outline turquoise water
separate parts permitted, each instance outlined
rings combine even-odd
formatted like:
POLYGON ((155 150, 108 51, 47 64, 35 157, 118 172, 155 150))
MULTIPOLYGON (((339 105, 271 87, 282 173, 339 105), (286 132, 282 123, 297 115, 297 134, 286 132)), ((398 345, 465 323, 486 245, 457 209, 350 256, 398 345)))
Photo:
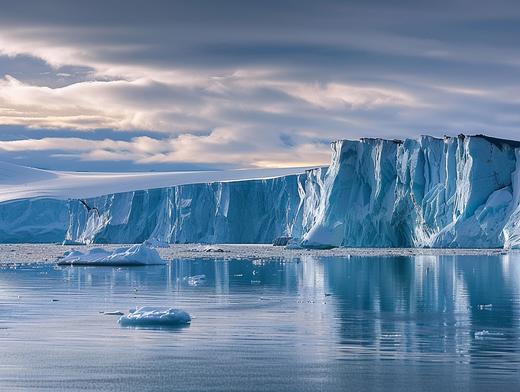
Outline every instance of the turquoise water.
POLYGON ((254 261, 176 260, 169 265, 138 268, 26 266, 0 268, 0 391, 127 391, 131 390, 148 391, 369 391, 518 391, 520 384, 520 255, 504 256, 449 256, 319 258, 307 257, 300 260, 254 261), (177 329, 148 329, 122 328, 117 323, 118 317, 100 313, 142 306, 171 306, 185 309, 194 317, 191 326, 177 329), (207 277, 198 281, 186 277, 203 274, 207 277))

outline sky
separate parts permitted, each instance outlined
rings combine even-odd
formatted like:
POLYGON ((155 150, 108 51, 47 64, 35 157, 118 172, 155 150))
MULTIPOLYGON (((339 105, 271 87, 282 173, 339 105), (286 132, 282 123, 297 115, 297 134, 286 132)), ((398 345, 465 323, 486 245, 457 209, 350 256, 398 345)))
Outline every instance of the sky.
POLYGON ((331 140, 366 137, 405 138, 426 134, 436 136, 479 133, 520 140, 520 4, 516 1, 326 1, 243 0, 139 1, 131 0, 47 1, 0 0, 0 160, 50 169, 118 171, 201 170, 259 167, 315 166, 329 163, 331 140))

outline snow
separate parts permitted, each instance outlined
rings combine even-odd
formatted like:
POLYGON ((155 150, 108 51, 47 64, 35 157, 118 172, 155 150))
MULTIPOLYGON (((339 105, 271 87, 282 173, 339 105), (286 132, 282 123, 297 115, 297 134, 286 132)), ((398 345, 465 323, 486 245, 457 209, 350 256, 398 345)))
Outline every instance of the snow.
POLYGON ((149 327, 160 326, 167 327, 187 325, 191 323, 191 317, 185 310, 162 307, 141 307, 136 309, 131 309, 128 314, 121 317, 118 321, 121 326, 149 327))
POLYGON ((148 189, 169 187, 179 185, 201 183, 237 181, 252 179, 264 179, 303 173, 306 168, 288 168, 246 169, 219 171, 163 172, 106 173, 102 172, 72 172, 44 170, 26 167, 0 161, 0 202, 31 198, 76 199, 90 198, 109 194, 148 189))
POLYGON ((149 247, 144 244, 137 244, 132 246, 119 248, 112 251, 108 251, 100 247, 91 249, 85 253, 75 250, 65 252, 62 259, 58 261, 57 265, 65 265, 106 266, 136 266, 166 264, 155 249, 149 247))

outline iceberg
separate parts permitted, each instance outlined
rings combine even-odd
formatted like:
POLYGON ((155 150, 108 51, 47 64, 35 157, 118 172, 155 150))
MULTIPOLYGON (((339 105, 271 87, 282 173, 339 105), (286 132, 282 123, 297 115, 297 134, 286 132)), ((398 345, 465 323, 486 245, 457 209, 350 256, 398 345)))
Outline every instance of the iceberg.
POLYGON ((130 326, 137 327, 166 327, 185 326, 191 324, 191 316, 186 311, 179 309, 160 307, 142 307, 135 309, 131 309, 127 315, 123 315, 118 321, 120 325, 126 327, 130 326))
POLYGON ((165 264, 165 261, 161 258, 156 250, 143 244, 138 244, 128 247, 119 248, 111 252, 101 248, 94 248, 85 253, 78 251, 68 251, 64 253, 64 257, 57 262, 58 265, 87 266, 137 266, 165 264))
POLYGON ((197 275, 185 277, 184 280, 187 281, 188 285, 193 286, 199 286, 205 283, 206 281, 206 275, 204 274, 200 274, 202 275, 197 275))
POLYGON ((35 181, 34 191, 22 194, 26 199, 16 199, 22 191, 20 181, 11 180, 0 192, 0 242, 131 243, 149 242, 154 247, 175 243, 278 243, 280 239, 291 238, 288 248, 375 247, 487 248, 520 248, 520 143, 481 135, 440 138, 425 136, 416 139, 394 140, 363 138, 359 140, 340 140, 332 143, 332 158, 329 166, 304 170, 260 172, 255 180, 253 172, 215 174, 147 176, 130 174, 125 192, 124 176, 111 174, 115 185, 102 188, 108 182, 104 176, 95 191, 78 187, 83 180, 92 187, 96 176, 84 174, 73 181, 63 173, 19 171, 35 181), (65 182, 61 192, 56 184, 65 182))

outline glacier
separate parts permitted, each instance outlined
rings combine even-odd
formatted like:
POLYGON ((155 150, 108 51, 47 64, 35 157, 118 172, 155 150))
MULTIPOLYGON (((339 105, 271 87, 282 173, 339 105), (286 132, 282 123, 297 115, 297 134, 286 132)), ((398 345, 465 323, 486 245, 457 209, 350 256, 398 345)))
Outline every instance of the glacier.
MULTIPOLYGON (((146 181, 125 192, 121 181, 116 191, 82 197, 80 191, 60 197, 58 191, 39 195, 0 202, 0 242, 126 243, 141 243, 149 239, 166 243, 270 243, 278 237, 291 237, 308 248, 352 247, 520 248, 520 142, 493 138, 481 135, 460 136, 439 138, 423 136, 416 139, 394 140, 367 138, 356 140, 340 140, 332 143, 332 158, 329 166, 291 172, 276 176, 273 171, 267 178, 247 179, 245 175, 221 180, 213 173, 207 182, 190 183, 184 178, 182 183, 165 186, 166 177, 161 179, 160 187, 146 189, 146 181)), ((20 188, 19 184, 15 192, 7 189, 0 194, 16 195, 20 188)))
POLYGON ((461 136, 442 139, 424 136, 417 139, 398 140, 364 139, 357 141, 339 141, 333 144, 333 155, 332 162, 324 181, 315 223, 304 236, 303 245, 311 247, 336 246, 359 247, 435 247, 488 248, 517 246, 517 242, 509 240, 514 237, 509 221, 519 204, 512 201, 516 187, 518 142, 495 139, 483 136, 461 136))

